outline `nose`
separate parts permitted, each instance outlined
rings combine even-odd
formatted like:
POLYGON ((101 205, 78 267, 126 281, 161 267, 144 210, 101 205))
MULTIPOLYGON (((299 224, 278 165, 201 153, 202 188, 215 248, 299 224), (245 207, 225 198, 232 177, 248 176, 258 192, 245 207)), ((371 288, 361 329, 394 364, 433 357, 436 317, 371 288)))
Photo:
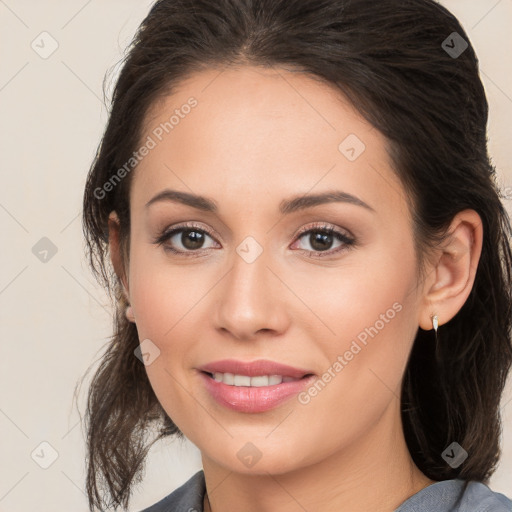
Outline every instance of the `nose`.
POLYGON ((214 321, 217 329, 230 333, 232 337, 238 340, 254 340, 260 333, 264 333, 268 336, 275 336, 285 332, 289 324, 289 317, 290 305, 286 305, 286 288, 273 270, 269 268, 270 260, 268 252, 264 250, 254 261, 245 259, 235 252, 232 259, 233 265, 216 288, 214 321))

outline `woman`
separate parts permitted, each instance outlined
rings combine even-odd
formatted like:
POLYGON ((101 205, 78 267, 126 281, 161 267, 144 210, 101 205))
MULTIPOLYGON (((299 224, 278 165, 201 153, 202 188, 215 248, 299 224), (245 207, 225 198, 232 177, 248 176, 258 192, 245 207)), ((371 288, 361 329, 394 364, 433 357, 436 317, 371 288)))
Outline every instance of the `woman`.
POLYGON ((87 181, 84 200, 84 226, 92 269, 112 293, 116 306, 115 333, 91 385, 88 406, 88 491, 90 506, 128 505, 131 488, 140 476, 149 447, 162 436, 185 436, 200 448, 204 469, 148 511, 430 511, 511 511, 512 500, 486 487, 499 459, 500 399, 512 361, 510 224, 500 199, 486 147, 487 104, 473 48, 458 21, 432 0, 221 0, 159 0, 142 23, 117 81, 108 125, 87 181))

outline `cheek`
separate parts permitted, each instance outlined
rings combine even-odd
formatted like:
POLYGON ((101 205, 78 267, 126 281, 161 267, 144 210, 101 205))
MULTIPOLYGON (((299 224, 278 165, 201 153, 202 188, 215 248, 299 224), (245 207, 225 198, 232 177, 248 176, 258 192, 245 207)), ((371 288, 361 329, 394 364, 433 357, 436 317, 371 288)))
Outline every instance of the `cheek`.
MULTIPOLYGON (((311 330, 311 339, 316 340, 326 358, 325 370, 335 374, 336 378, 331 380, 337 384, 329 385, 331 395, 326 400, 342 401, 349 410, 357 410, 363 402, 369 406, 373 403, 374 410, 378 411, 380 401, 389 399, 391 393, 400 394, 400 384, 414 338, 417 331, 417 297, 415 293, 416 271, 414 254, 410 250, 392 252, 383 248, 379 256, 332 276, 326 288, 317 293, 312 300, 324 325, 329 326, 329 331, 323 328, 324 336, 318 337, 318 324, 316 334, 311 330)), ((327 381, 330 376, 324 374, 327 381)))
POLYGON ((180 428, 182 415, 187 415, 191 408, 190 397, 184 390, 184 385, 188 388, 186 381, 191 368, 197 363, 200 353, 198 342, 208 338, 204 331, 206 324, 197 316, 209 314, 204 309, 204 297, 218 277, 212 275, 200 265, 181 268, 166 261, 165 256, 158 253, 163 249, 145 248, 142 244, 133 248, 130 260, 130 296, 134 311, 140 341, 149 340, 156 346, 155 350, 158 355, 151 364, 146 366, 146 371, 155 394, 167 413, 180 428))
POLYGON ((185 371, 192 366, 194 340, 198 338, 197 333, 194 338, 194 330, 197 326, 197 320, 190 312, 191 306, 197 302, 192 296, 194 288, 182 288, 171 286, 170 283, 179 279, 168 279, 154 268, 146 271, 134 280, 133 297, 139 340, 151 340, 151 345, 158 355, 151 364, 144 366, 152 388, 158 400, 167 414, 182 431, 189 432, 187 426, 193 423, 193 404, 186 390, 190 388, 185 371))
POLYGON ((400 294, 398 290, 390 291, 386 288, 380 295, 374 289, 370 299, 357 303, 360 307, 358 315, 346 315, 344 310, 338 310, 337 321, 334 312, 330 319, 338 335, 334 342, 321 342, 317 335, 317 346, 321 346, 326 362, 323 372, 316 383, 305 391, 299 398, 300 404, 293 416, 298 425, 308 424, 308 418, 316 418, 307 435, 312 443, 317 443, 317 453, 310 455, 315 458, 322 449, 326 454, 335 447, 351 446, 357 438, 372 429, 390 406, 398 407, 401 383, 412 341, 417 330, 414 320, 415 303, 405 289, 400 294), (317 439, 322 439, 320 446, 317 439))
POLYGON ((148 247, 144 242, 138 242, 133 244, 129 270, 130 296, 136 319, 140 339, 148 338, 158 340, 164 340, 171 336, 180 319, 185 318, 192 305, 198 290, 193 281, 190 274, 176 266, 169 263, 163 249, 152 246, 148 247))
MULTIPOLYGON (((309 310, 306 315, 309 322, 302 321, 301 327, 309 331, 309 339, 320 341, 325 340, 326 348, 333 347, 338 350, 349 350, 351 340, 358 339, 363 344, 372 339, 387 339, 388 335, 402 339, 400 329, 405 319, 413 317, 416 297, 413 291, 416 281, 415 259, 410 250, 405 251, 387 246, 368 253, 356 253, 336 268, 309 267, 309 269, 298 269, 286 276, 287 282, 309 310)), ((407 325, 404 330, 410 334, 411 326, 407 325)))

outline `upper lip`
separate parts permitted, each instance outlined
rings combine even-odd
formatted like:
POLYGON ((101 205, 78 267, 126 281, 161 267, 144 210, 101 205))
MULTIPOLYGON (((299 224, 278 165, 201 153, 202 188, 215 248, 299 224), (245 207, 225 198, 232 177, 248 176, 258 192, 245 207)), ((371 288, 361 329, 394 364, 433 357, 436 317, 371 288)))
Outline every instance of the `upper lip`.
POLYGON ((254 376, 273 375, 280 375, 284 377, 290 377, 298 379, 314 372, 304 369, 298 368, 268 360, 258 360, 250 362, 246 362, 232 359, 226 359, 212 362, 202 366, 198 369, 204 372, 212 373, 230 373, 238 375, 254 376))

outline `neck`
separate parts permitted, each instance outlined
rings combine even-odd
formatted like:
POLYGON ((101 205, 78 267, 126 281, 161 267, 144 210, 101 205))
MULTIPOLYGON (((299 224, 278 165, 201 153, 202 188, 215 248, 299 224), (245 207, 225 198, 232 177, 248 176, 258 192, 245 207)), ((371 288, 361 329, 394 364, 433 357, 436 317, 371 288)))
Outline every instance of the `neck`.
POLYGON ((321 510, 327 512, 392 512, 408 498, 434 482, 421 473, 411 458, 405 442, 400 420, 399 401, 395 400, 372 429, 363 435, 348 447, 344 447, 316 464, 300 468, 284 473, 247 474, 234 472, 219 465, 203 453, 202 457, 207 491, 204 506, 205 512, 235 512, 241 510, 248 512, 295 512, 299 510, 321 510))

